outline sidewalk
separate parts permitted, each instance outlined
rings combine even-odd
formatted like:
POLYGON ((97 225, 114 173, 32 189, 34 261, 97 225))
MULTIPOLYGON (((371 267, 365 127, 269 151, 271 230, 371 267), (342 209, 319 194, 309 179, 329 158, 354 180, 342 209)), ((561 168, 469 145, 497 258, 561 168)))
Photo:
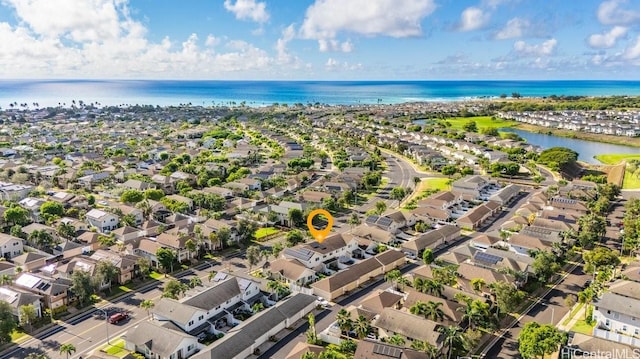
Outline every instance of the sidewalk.
POLYGON ((557 328, 560 330, 565 331, 569 331, 574 327, 576 323, 584 317, 587 306, 588 305, 583 305, 573 316, 569 322, 565 325, 563 324, 571 315, 573 308, 562 318, 561 319, 558 323, 557 328))

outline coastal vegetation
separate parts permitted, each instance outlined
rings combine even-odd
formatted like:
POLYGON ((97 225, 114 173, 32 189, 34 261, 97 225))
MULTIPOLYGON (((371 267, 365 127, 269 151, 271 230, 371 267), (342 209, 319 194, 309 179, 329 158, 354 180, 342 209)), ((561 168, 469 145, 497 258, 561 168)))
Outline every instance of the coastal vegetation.
POLYGON ((489 109, 497 111, 551 111, 574 110, 600 110, 615 109, 640 108, 640 97, 634 96, 618 96, 598 97, 576 96, 561 96, 551 95, 551 96, 540 98, 529 98, 516 100, 502 101, 495 101, 490 104, 489 109))
POLYGON ((450 124, 452 129, 459 130, 466 130, 466 126, 470 123, 475 122, 476 131, 470 131, 473 132, 481 131, 484 129, 496 128, 496 129, 516 126, 518 123, 515 121, 506 120, 493 117, 494 116, 474 116, 470 117, 453 117, 445 119, 444 121, 450 124))

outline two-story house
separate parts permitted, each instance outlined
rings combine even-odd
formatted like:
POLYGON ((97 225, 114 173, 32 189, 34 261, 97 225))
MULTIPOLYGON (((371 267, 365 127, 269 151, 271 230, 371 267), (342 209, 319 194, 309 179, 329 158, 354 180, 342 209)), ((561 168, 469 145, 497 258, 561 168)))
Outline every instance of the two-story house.
POLYGON ((640 337, 640 283, 624 280, 611 284, 609 292, 605 292, 602 296, 593 303, 594 307, 592 319, 597 323, 593 333, 594 336, 618 342, 630 343, 635 346, 640 346, 640 340, 630 337, 640 337))
POLYGON ((9 260, 13 258, 22 254, 23 250, 24 240, 20 238, 11 235, 0 233, 0 254, 4 259, 9 260))
POLYGON ((85 217, 88 224, 94 227, 96 227, 99 232, 104 233, 108 233, 118 227, 119 219, 117 215, 97 209, 93 209, 87 212, 85 217))
POLYGON ((169 321, 187 333, 196 335, 204 331, 215 334, 217 329, 226 326, 233 326, 232 307, 236 308, 240 305, 246 306, 249 310, 249 303, 253 303, 253 298, 260 295, 258 283, 250 280, 233 276, 220 272, 214 279, 212 286, 207 287, 210 283, 204 282, 205 288, 180 300, 176 300, 168 298, 163 298, 158 301, 152 311, 154 319, 161 321, 169 321))
POLYGON ((3 301, 7 303, 11 306, 14 317, 20 322, 21 314, 20 307, 28 305, 32 305, 34 307, 37 318, 42 316, 42 311, 41 302, 42 296, 23 290, 21 290, 13 287, 3 286, 0 289, 0 301, 3 301))
POLYGON ((295 259, 307 267, 319 271, 324 271, 334 262, 338 260, 342 257, 346 259, 351 258, 352 253, 358 246, 357 241, 352 234, 345 233, 337 233, 327 237, 322 243, 315 241, 304 244, 300 244, 290 248, 286 248, 283 252, 283 256, 288 259, 295 259))

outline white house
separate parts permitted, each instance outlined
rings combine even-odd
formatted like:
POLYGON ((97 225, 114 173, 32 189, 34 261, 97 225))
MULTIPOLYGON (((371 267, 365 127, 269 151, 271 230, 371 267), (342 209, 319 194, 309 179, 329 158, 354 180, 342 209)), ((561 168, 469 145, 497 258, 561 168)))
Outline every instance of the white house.
POLYGON ((117 215, 97 209, 91 209, 86 215, 86 221, 92 226, 97 227, 98 231, 104 233, 108 233, 118 227, 119 218, 117 215))
MULTIPOLYGON (((257 282, 233 276, 220 272, 215 276, 213 286, 205 288, 190 296, 188 292, 186 297, 178 301, 173 299, 163 298, 158 301, 152 311, 154 318, 161 321, 169 321, 185 332, 190 332, 209 321, 210 327, 209 332, 215 332, 217 327, 232 323, 233 318, 226 310, 239 304, 248 305, 253 298, 261 294, 257 282)), ((205 287, 210 283, 204 282, 205 287)))
POLYGON ((631 336, 640 337, 640 283, 629 281, 622 281, 612 284, 611 291, 603 294, 599 299, 594 302, 593 320, 597 323, 594 335, 602 338, 634 345, 640 347, 640 340, 632 340, 631 336))
POLYGON ((0 300, 8 303, 12 308, 14 316, 20 321, 20 307, 28 305, 33 305, 36 313, 37 317, 41 317, 42 313, 41 302, 42 297, 36 294, 23 291, 14 288, 6 287, 0 287, 0 300))
POLYGON ((286 248, 283 252, 284 257, 288 259, 295 259, 307 267, 320 271, 326 268, 328 263, 332 261, 337 260, 341 257, 351 258, 352 253, 358 246, 357 241, 354 236, 346 233, 339 233, 328 236, 322 243, 316 241, 304 244, 297 245, 290 248, 286 248))
POLYGON ((0 233, 0 256, 8 260, 13 258, 22 254, 23 250, 23 239, 2 233, 0 233))
POLYGON ((142 321, 138 325, 127 332, 125 338, 125 348, 131 351, 135 351, 143 354, 145 358, 162 359, 169 359, 188 358, 200 350, 204 346, 198 342, 197 337, 192 336, 179 330, 172 328, 168 323, 154 320, 142 321))

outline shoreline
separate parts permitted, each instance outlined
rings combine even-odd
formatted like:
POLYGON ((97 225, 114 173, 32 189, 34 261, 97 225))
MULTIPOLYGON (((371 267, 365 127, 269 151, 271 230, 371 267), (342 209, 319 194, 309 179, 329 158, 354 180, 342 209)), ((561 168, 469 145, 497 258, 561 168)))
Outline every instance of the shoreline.
POLYGON ((543 134, 548 134, 560 137, 577 139, 595 142, 605 143, 640 148, 640 138, 636 137, 617 136, 613 135, 598 134, 583 132, 552 128, 522 123, 518 123, 512 127, 518 129, 529 132, 543 134))

